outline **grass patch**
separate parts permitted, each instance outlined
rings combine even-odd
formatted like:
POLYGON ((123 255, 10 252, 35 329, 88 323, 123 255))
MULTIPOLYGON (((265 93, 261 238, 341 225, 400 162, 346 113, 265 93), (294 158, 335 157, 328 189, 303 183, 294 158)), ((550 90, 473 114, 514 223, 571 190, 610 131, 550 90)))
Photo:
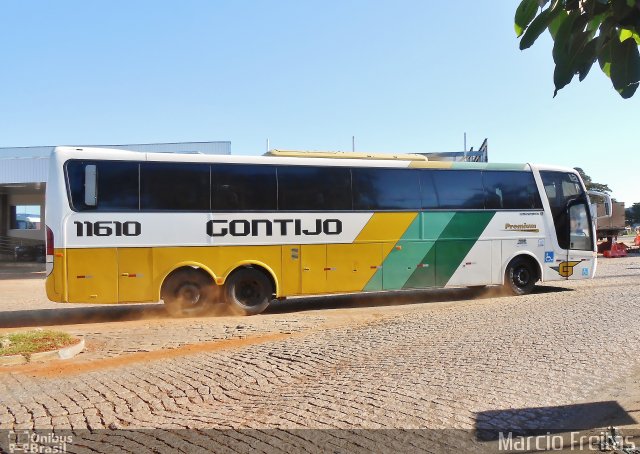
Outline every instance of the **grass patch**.
POLYGON ((31 354, 41 352, 55 350, 76 344, 79 340, 67 333, 50 330, 35 330, 31 331, 0 335, 0 356, 16 355, 20 354, 28 358, 31 354))

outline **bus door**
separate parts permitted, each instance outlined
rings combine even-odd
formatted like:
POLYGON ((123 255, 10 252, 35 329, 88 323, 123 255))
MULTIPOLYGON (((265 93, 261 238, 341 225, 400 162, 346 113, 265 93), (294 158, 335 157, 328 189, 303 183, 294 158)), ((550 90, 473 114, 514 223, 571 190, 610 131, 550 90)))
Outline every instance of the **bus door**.
POLYGON ((558 249, 549 247, 545 252, 545 279, 556 280, 560 277, 566 279, 582 279, 592 277, 594 272, 596 253, 595 253, 594 230, 587 196, 580 182, 578 175, 570 172, 550 171, 541 171, 540 174, 551 211, 551 216, 553 223, 549 231, 555 233, 558 249))
POLYGON ((569 236, 568 245, 566 252, 566 261, 562 264, 563 268, 558 272, 564 277, 568 279, 585 279, 593 276, 595 261, 594 249, 595 249, 593 224, 590 214, 590 210, 585 198, 582 197, 569 203, 567 207, 567 219, 569 225, 567 231, 569 236))

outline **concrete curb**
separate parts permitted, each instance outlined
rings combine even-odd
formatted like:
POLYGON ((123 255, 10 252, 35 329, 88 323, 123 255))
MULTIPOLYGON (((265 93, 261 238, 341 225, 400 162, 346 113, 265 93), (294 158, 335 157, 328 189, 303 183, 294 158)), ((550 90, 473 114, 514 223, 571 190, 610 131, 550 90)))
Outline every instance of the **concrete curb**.
POLYGON ((0 366, 19 365, 28 363, 27 362, 27 358, 22 355, 12 355, 10 356, 4 356, 0 357, 0 366))
POLYGON ((30 355, 29 359, 22 355, 16 355, 0 357, 0 366, 19 365, 25 364, 31 362, 40 362, 58 359, 69 359, 75 356, 84 350, 85 346, 85 339, 80 337, 80 342, 77 343, 68 347, 56 350, 44 352, 34 353, 30 355))

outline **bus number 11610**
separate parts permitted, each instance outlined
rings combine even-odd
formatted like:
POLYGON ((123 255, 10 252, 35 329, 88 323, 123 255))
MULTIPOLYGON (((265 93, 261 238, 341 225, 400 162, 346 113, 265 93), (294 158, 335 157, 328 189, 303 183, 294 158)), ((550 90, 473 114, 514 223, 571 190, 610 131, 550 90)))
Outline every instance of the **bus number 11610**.
POLYGON ((110 236, 114 235, 118 237, 123 236, 139 236, 141 232, 141 223, 134 221, 128 221, 124 222, 116 221, 102 221, 92 222, 86 221, 82 222, 76 221, 73 223, 76 227, 78 237, 105 236, 110 236))

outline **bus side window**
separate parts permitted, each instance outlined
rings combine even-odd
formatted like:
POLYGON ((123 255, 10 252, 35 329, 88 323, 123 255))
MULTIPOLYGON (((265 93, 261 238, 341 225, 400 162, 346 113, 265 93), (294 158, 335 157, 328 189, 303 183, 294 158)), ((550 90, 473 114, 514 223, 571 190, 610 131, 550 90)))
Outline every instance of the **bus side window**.
POLYGON ((421 205, 422 209, 435 209, 439 208, 438 198, 433 179, 432 171, 428 170, 420 170, 420 183, 421 201, 421 205))
POLYGON ((352 169, 353 177, 353 191, 354 209, 359 210, 419 210, 421 206, 420 175, 420 170, 414 169, 388 169, 366 168, 356 168, 352 169))
POLYGON ((240 198, 231 185, 227 184, 222 184, 217 187, 216 198, 216 206, 219 208, 225 207, 232 210, 240 209, 243 205, 240 200, 240 198))
POLYGON ((212 209, 217 212, 246 210, 253 211, 275 211, 277 207, 277 189, 276 166, 225 164, 215 164, 212 169, 212 209))
POLYGON ((485 209, 541 209, 542 205, 532 173, 524 171, 483 171, 483 183, 485 190, 485 209))
POLYGON ((488 188, 485 195, 485 208, 490 209, 504 209, 504 199, 502 194, 502 190, 498 187, 488 188))
POLYGON ((107 211, 123 210, 124 211, 139 210, 139 163, 135 162, 112 162, 106 161, 97 163, 97 178, 98 182, 97 201, 97 209, 107 211))
POLYGON ((457 210, 458 209, 469 209, 480 210, 484 209, 484 202, 485 197, 481 171, 471 170, 433 170, 433 176, 436 190, 438 195, 439 205, 441 209, 457 210))
POLYGON ((152 162, 141 163, 140 172, 140 184, 141 198, 140 202, 142 210, 175 211, 206 211, 210 209, 210 166, 206 164, 194 163, 152 162))
POLYGON ((139 166, 138 162, 118 161, 93 161, 71 160, 66 163, 65 167, 71 206, 76 211, 96 210, 101 211, 112 211, 119 210, 130 211, 139 209, 139 166), (95 187, 89 189, 91 193, 87 194, 85 184, 88 171, 91 175, 95 166, 95 187), (93 198, 94 204, 88 204, 93 198))
POLYGON ((351 174, 349 168, 343 167, 281 166, 278 170, 278 209, 282 211, 296 210, 309 211, 327 210, 332 211, 344 211, 352 209, 351 194, 351 174))

